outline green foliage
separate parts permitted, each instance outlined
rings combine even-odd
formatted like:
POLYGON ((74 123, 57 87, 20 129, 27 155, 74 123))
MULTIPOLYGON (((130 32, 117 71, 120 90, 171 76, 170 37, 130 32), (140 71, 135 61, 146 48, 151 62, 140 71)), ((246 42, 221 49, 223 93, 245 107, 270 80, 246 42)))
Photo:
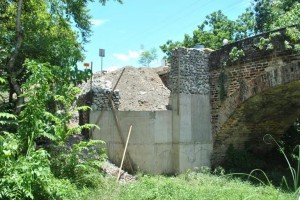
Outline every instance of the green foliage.
MULTIPOLYGON (((291 161, 286 154, 283 147, 278 143, 272 135, 268 134, 264 136, 264 140, 268 145, 270 142, 274 142, 279 149, 279 150, 282 154, 282 155, 285 159, 286 163, 288 166, 290 173, 292 177, 293 185, 293 190, 297 193, 299 192, 300 194, 300 145, 298 140, 298 144, 294 147, 295 154, 293 154, 293 157, 297 160, 296 167, 294 167, 293 168, 292 163, 291 161)), ((289 188, 288 183, 285 181, 287 187, 289 188)), ((284 176, 283 178, 285 180, 286 180, 284 176)))
POLYGON ((231 200, 240 199, 244 199, 257 200, 255 199, 266 200, 274 199, 281 200, 292 200, 296 197, 289 193, 285 193, 271 186, 254 186, 248 182, 234 178, 225 176, 218 176, 207 173, 188 171, 188 172, 175 176, 168 177, 164 176, 153 176, 147 175, 140 177, 136 182, 120 185, 116 185, 114 179, 111 185, 104 188, 100 188, 96 190, 86 191, 79 199, 101 199, 105 198, 118 199, 170 199, 181 200, 198 199, 202 200, 209 199, 231 200))
POLYGON ((297 0, 285 0, 281 1, 267 0, 255 0, 254 9, 255 13, 256 25, 255 29, 258 33, 272 30, 299 24, 300 14, 299 16, 300 2, 297 0))
MULTIPOLYGON (((27 65, 24 64, 25 59, 34 60, 40 63, 48 63, 52 66, 58 66, 67 74, 71 75, 71 81, 76 84, 80 83, 91 75, 91 70, 84 71, 78 70, 77 65, 78 61, 82 61, 84 58, 83 51, 84 53, 83 43, 87 42, 91 32, 91 17, 88 12, 87 5, 92 0, 60 1, 62 0, 44 0, 40 1, 32 0, 28 0, 25 4, 24 0, 19 6, 18 1, 6 1, 0 5, 1 7, 0 18, 2 22, 0 26, 1 35, 0 36, 0 66, 1 76, 5 73, 7 81, 5 87, 9 94, 9 101, 14 107, 15 113, 19 114, 21 105, 24 101, 23 93, 21 89, 22 86, 30 75, 27 70, 27 65), (12 99, 13 93, 17 93, 17 100, 12 99)), ((106 0, 98 1, 103 5, 108 1, 106 0)), ((121 0, 116 0, 121 3, 121 0)))
POLYGON ((221 73, 220 73, 218 82, 219 86, 219 97, 221 101, 224 101, 227 96, 227 90, 226 83, 228 82, 227 78, 228 80, 228 77, 226 73, 223 71, 225 70, 221 71, 221 73))
MULTIPOLYGON (((281 1, 265 0, 256 0, 256 4, 254 5, 254 9, 256 13, 256 32, 261 32, 275 30, 281 28, 287 28, 286 34, 287 38, 284 42, 286 49, 293 49, 294 51, 299 53, 300 31, 299 32, 300 10, 300 1, 285 0, 281 1)), ((264 38, 260 41, 259 48, 265 47, 267 49, 273 49, 274 42, 270 42, 271 38, 264 39, 264 38)))
POLYGON ((234 148, 235 147, 231 144, 228 148, 226 152, 225 161, 227 162, 224 162, 223 166, 228 172, 228 170, 231 172, 249 172, 254 169, 258 167, 256 166, 260 166, 264 165, 256 158, 256 156, 246 150, 241 150, 234 148))
MULTIPOLYGON (((66 125, 71 116, 69 112, 75 98, 79 91, 78 89, 68 82, 65 81, 70 79, 69 75, 64 74, 64 70, 60 70, 59 67, 51 66, 48 64, 41 64, 34 61, 26 61, 26 65, 30 74, 31 74, 24 85, 24 96, 28 98, 26 102, 23 110, 20 115, 20 126, 18 132, 22 140, 26 141, 29 137, 33 142, 40 138, 45 137, 53 141, 58 141, 58 142, 66 140, 68 136, 68 131, 66 125)), ((24 143, 24 149, 26 151, 28 144, 24 143)))
POLYGON ((193 46, 197 44, 202 44, 206 47, 214 49, 220 48, 223 44, 222 43, 223 39, 229 39, 227 40, 232 41, 234 40, 234 36, 235 28, 236 25, 234 21, 228 19, 228 17, 223 14, 220 10, 219 11, 211 13, 210 15, 206 16, 206 20, 200 25, 198 27, 193 33, 193 43, 189 46, 193 46))
POLYGON ((173 40, 168 40, 166 43, 160 46, 160 49, 166 54, 167 58, 170 58, 172 54, 172 50, 181 46, 181 43, 179 41, 175 42, 171 41, 173 40))
POLYGON ((234 21, 230 19, 225 15, 220 10, 212 13, 206 16, 206 20, 199 25, 197 29, 193 31, 193 35, 191 36, 187 34, 184 35, 184 40, 181 42, 172 42, 172 40, 168 40, 166 44, 159 46, 165 54, 166 53, 167 57, 170 57, 172 50, 177 47, 182 46, 190 48, 195 46, 197 44, 201 44, 208 48, 217 49, 223 46, 223 39, 227 39, 232 42, 254 35, 254 27, 255 23, 253 11, 249 7, 238 19, 234 21))
MULTIPOLYGON (((299 40, 300 32, 299 26, 300 16, 300 2, 291 0, 276 1, 272 0, 255 0, 252 6, 248 8, 235 20, 231 20, 220 11, 214 12, 207 16, 205 21, 197 27, 199 29, 194 30, 192 36, 185 34, 183 41, 174 43, 169 39, 166 44, 159 47, 167 54, 169 58, 173 49, 179 46, 183 46, 188 48, 193 47, 197 44, 201 44, 208 48, 217 49, 221 47, 223 39, 227 39, 231 42, 237 41, 254 35, 260 33, 286 27, 288 28, 286 34, 289 38, 287 42, 291 42, 295 45, 287 45, 287 47, 292 47, 296 52, 300 52, 299 40)), ((263 38, 259 44, 260 48, 273 49, 273 43, 263 38)))
MULTIPOLYGON (((69 111, 79 91, 73 84, 66 80, 71 80, 70 74, 56 66, 52 66, 46 63, 41 64, 35 61, 26 61, 26 66, 30 75, 23 85, 24 95, 26 98, 24 108, 18 117, 8 113, 0 113, 0 122, 8 123, 8 120, 18 121, 19 126, 15 133, 9 133, 4 129, 0 137, 0 199, 64 199, 69 197, 72 193, 77 194, 76 187, 94 187, 100 185, 102 177, 99 168, 101 161, 106 157, 102 154, 96 154, 96 150, 91 146, 97 145, 100 141, 81 142, 68 151, 54 156, 51 159, 48 151, 42 149, 38 143, 42 139, 47 138, 52 144, 63 145, 68 137, 84 128, 94 127, 91 125, 86 125, 68 130, 66 125, 71 117, 69 111), (53 167, 59 157, 64 163, 53 167)), ((79 108, 80 109, 87 109, 87 107, 79 108)))
POLYGON ((103 178, 102 174, 100 173, 100 169, 104 160, 107 159, 103 149, 100 148, 103 141, 91 140, 87 142, 81 142, 77 144, 74 144, 72 148, 69 148, 65 146, 61 146, 53 147, 51 151, 51 168, 56 178, 68 178, 80 188, 85 187, 90 187, 92 188, 99 187, 102 182, 103 178))
POLYGON ((148 66, 149 68, 149 64, 157 58, 157 52, 155 48, 152 48, 154 49, 143 51, 141 54, 138 62, 144 66, 148 66))
POLYGON ((15 134, 7 133, 2 137, 0 137, 0 189, 0 199, 60 199, 69 195, 74 191, 76 194, 75 188, 70 185, 66 180, 62 180, 62 181, 55 179, 50 170, 49 154, 45 150, 41 149, 34 151, 28 151, 26 155, 21 154, 20 149, 20 141, 15 134), (66 193, 60 192, 60 190, 65 191, 69 191, 66 193))
MULTIPOLYGON (((68 164, 68 167, 61 165, 54 170, 53 167, 55 158, 51 158, 49 152, 42 148, 52 145, 63 146, 70 135, 76 133, 82 129, 92 127, 92 125, 87 125, 69 130, 67 124, 71 117, 70 109, 80 90, 73 85, 79 83, 90 75, 89 71, 80 71, 76 66, 77 62, 83 59, 83 50, 82 43, 87 42, 91 25, 87 5, 90 1, 81 0, 75 1, 46 0, 38 1, 34 0, 22 1, 5 1, 0 2, 0 31, 0 120, 0 199, 69 199, 71 194, 77 200, 77 186, 84 187, 97 185, 101 176, 99 169, 100 163, 105 156, 101 154, 96 158, 91 146, 98 142, 93 141, 85 143, 80 143, 64 154, 59 154, 61 157, 65 156, 67 162, 73 164, 73 172, 59 177, 54 176, 62 171, 72 168, 72 164, 68 164), (46 140, 48 145, 41 144, 41 140, 46 140), (74 28, 75 27, 81 33, 80 37, 74 28), (14 99, 14 94, 17 94, 17 100, 14 99), (14 110, 16 115, 11 114, 14 110)), ((109 0, 99 0, 103 5, 109 0)))
MULTIPOLYGON (((0 112, 0 126, 2 126, 11 125, 16 123, 16 119, 17 119, 15 115, 8 113, 4 113, 0 112)), ((1 133, 1 128, 0 131, 1 133)))
MULTIPOLYGON (((261 50, 274 50, 279 45, 278 38, 282 35, 278 32, 276 32, 269 34, 268 38, 260 37, 260 42, 254 45, 259 48, 261 50)), ((289 42, 287 41, 284 42, 286 49, 291 48, 289 42)))
POLYGON ((235 62, 239 61, 241 58, 245 56, 243 49, 238 49, 237 47, 233 47, 230 52, 229 55, 229 60, 234 63, 235 62))

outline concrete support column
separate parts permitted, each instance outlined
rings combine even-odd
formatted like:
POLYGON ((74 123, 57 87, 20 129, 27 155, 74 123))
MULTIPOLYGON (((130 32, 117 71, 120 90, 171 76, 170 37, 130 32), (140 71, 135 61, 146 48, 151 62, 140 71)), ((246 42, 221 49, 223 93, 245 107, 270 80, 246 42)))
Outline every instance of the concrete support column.
POLYGON ((168 81, 171 88, 170 104, 172 108, 172 129, 172 156, 173 172, 182 172, 188 169, 192 169, 196 167, 206 166, 210 167, 210 159, 212 151, 212 136, 211 111, 209 85, 208 54, 201 50, 195 49, 187 49, 181 48, 174 51, 171 63, 171 69, 168 81))

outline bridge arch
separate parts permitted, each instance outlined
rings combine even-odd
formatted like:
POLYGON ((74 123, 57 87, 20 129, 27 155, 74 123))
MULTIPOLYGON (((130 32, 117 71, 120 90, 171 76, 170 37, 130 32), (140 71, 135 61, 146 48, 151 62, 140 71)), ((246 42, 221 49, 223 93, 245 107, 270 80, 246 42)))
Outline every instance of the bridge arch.
POLYGON ((232 144, 236 149, 247 149, 254 153, 265 153, 272 149, 273 145, 268 145, 263 141, 263 137, 267 134, 273 135, 275 139, 280 139, 288 128, 300 117, 300 81, 296 80, 291 82, 276 86, 265 90, 256 95, 251 97, 239 105, 223 124, 214 136, 214 144, 212 160, 214 165, 221 163, 230 144, 232 144))
POLYGON ((253 151, 266 151, 272 147, 264 143, 262 139, 265 134, 271 134, 278 138, 285 132, 300 115, 300 103, 298 102, 300 98, 300 55, 284 48, 283 43, 285 36, 285 29, 278 30, 279 36, 277 39, 277 47, 271 51, 263 50, 259 50, 256 46, 261 37, 268 37, 268 33, 250 38, 225 46, 221 49, 211 53, 209 62, 210 70, 210 85, 213 145, 212 164, 217 165, 223 161, 227 149, 231 143, 237 148, 244 149, 250 149, 253 151), (223 63, 228 60, 229 52, 235 47, 244 50, 245 55, 240 61, 224 67, 223 63), (225 90, 225 98, 221 98, 222 93, 221 89, 225 90))

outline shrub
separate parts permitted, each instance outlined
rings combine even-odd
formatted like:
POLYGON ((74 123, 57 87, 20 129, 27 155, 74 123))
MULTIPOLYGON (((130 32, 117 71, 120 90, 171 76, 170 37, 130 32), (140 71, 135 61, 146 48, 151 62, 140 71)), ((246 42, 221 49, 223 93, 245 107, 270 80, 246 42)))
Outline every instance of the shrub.
POLYGON ((103 149, 96 147, 104 143, 101 141, 91 140, 87 142, 82 141, 78 144, 74 144, 72 148, 65 146, 61 146, 53 147, 51 153, 52 151, 51 164, 51 169, 55 176, 59 178, 68 178, 80 188, 85 187, 97 187, 101 182, 103 177, 100 172, 101 166, 106 156, 104 153, 103 149))

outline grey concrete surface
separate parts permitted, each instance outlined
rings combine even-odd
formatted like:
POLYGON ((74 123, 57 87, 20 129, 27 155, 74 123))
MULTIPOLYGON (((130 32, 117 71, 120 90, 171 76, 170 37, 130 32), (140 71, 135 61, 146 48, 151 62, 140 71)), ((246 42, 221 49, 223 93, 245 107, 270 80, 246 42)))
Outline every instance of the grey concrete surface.
MULTIPOLYGON (((116 111, 123 137, 126 142, 127 135, 130 125, 133 125, 128 147, 128 151, 132 159, 135 168, 142 171, 155 174, 183 172, 196 167, 206 166, 210 166, 210 158, 212 150, 212 142, 210 116, 209 95, 185 94, 180 94, 179 99, 179 111, 178 113, 177 95, 172 95, 170 100, 173 110, 163 111, 116 111)), ((112 111, 103 111, 99 124, 100 130, 95 129, 92 135, 93 139, 99 139, 106 142, 107 150, 108 155, 111 161, 118 165, 120 164, 123 152, 123 148, 112 111)), ((90 113, 90 123, 95 123, 101 111, 95 111, 90 113)), ((124 163, 128 168, 128 163, 124 163)))

